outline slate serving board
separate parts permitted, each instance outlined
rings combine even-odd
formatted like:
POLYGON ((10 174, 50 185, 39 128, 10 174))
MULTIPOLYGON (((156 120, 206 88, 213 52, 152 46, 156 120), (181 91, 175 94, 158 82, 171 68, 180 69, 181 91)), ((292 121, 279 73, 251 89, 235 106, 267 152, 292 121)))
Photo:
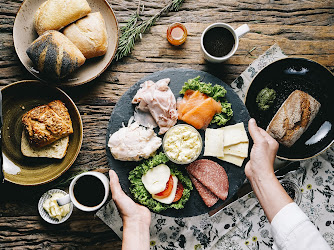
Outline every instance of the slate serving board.
POLYGON ((295 90, 301 90, 309 94, 321 103, 321 108, 313 121, 309 127, 296 142, 296 143, 289 148, 280 144, 277 156, 282 159, 291 160, 301 160, 309 158, 319 154, 330 146, 334 141, 334 114, 333 110, 334 104, 334 75, 327 69, 323 66, 311 60, 302 58, 284 58, 269 65, 257 74, 253 80, 248 90, 245 102, 251 116, 256 119, 259 126, 266 129, 272 118, 285 100, 295 90), (266 87, 276 90, 276 97, 275 101, 270 109, 266 111, 259 110, 256 102, 256 98, 259 92, 266 87), (315 143, 308 145, 307 141, 312 137, 315 138, 315 143), (313 137, 317 133, 318 137, 313 137))
MULTIPOLYGON (((128 162, 115 160, 111 154, 108 145, 109 136, 122 127, 122 123, 127 125, 129 118, 133 115, 134 107, 131 103, 132 99, 144 81, 151 80, 155 82, 164 78, 170 78, 171 80, 169 85, 176 98, 181 97, 179 93, 184 83, 189 79, 200 76, 203 82, 222 85, 227 90, 226 99, 232 104, 232 108, 234 113, 233 118, 229 121, 227 125, 243 122, 248 132, 248 121, 250 118, 247 110, 244 104, 229 86, 219 79, 212 75, 202 71, 180 68, 171 68, 148 75, 132 86, 120 99, 117 103, 112 112, 107 131, 106 140, 106 150, 108 159, 108 163, 111 169, 115 170, 119 177, 120 182, 123 189, 131 198, 132 196, 129 190, 130 183, 128 179, 129 172, 136 166, 142 162, 128 162)), ((209 208, 204 204, 195 187, 191 194, 190 198, 182 210, 170 209, 161 212, 160 214, 172 217, 187 217, 194 216, 206 213, 222 205, 229 199, 234 196, 245 180, 244 167, 246 160, 241 168, 213 157, 204 157, 216 161, 224 168, 227 173, 229 181, 229 194, 227 200, 225 201, 219 200, 213 207, 209 208)), ((179 165, 179 167, 186 175, 185 166, 179 165)), ((199 130, 200 133, 204 142, 204 130, 199 130)), ((203 158, 203 149, 201 155, 199 159, 203 158)), ((217 126, 209 126, 214 128, 217 126)), ((156 132, 159 130, 156 127, 156 132)), ((162 146, 159 150, 161 152, 162 146)))

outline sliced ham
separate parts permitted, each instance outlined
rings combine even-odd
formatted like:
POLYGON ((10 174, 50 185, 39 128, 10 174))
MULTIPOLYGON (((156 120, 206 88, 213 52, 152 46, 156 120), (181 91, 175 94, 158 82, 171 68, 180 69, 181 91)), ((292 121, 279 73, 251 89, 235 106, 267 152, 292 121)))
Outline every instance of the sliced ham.
POLYGON ((194 177, 213 193, 221 199, 224 200, 228 197, 228 190, 229 186, 228 177, 223 167, 217 163, 213 161, 205 159, 201 159, 194 162, 190 164, 187 168, 188 173, 194 177))
POLYGON ((219 199, 219 198, 203 185, 199 182, 196 178, 189 174, 189 176, 191 180, 198 192, 204 202, 208 207, 212 207, 219 199))
MULTIPOLYGON (((168 85, 171 79, 167 78, 159 80, 155 83, 152 81, 146 81, 140 85, 140 88, 137 92, 132 101, 133 104, 139 104, 136 108, 138 110, 149 113, 160 128, 159 134, 163 134, 171 127, 176 124, 178 118, 178 114, 176 108, 176 100, 174 95, 168 85)), ((137 116, 136 121, 142 125, 151 124, 151 121, 141 121, 146 118, 137 112, 137 116)))

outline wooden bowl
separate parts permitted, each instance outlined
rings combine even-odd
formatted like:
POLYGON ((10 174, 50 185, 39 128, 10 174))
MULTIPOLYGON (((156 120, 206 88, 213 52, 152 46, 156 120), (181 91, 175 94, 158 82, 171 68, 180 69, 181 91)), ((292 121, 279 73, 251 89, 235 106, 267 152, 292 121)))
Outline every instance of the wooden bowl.
POLYGON ((74 162, 78 155, 81 148, 83 136, 83 128, 80 114, 75 104, 67 94, 60 89, 40 82, 35 80, 27 80, 13 83, 5 87, 1 90, 3 98, 3 118, 2 141, 2 147, 4 159, 4 175, 6 180, 15 184, 31 186, 47 183, 55 179, 64 173, 74 162), (22 116, 31 109, 37 106, 49 103, 54 100, 60 100, 65 103, 71 117, 74 133, 70 135, 70 139, 66 154, 63 159, 37 158, 24 156, 21 151, 21 139, 23 127, 22 122, 22 116))
POLYGON ((118 46, 118 25, 116 17, 111 7, 106 0, 87 0, 93 12, 99 11, 102 15, 105 21, 108 37, 108 48, 107 52, 104 56, 88 59, 82 66, 67 77, 58 81, 47 79, 37 70, 28 56, 27 56, 26 51, 29 46, 34 40, 38 38, 38 35, 34 28, 33 19, 35 13, 39 7, 46 0, 25 0, 22 4, 15 19, 13 33, 14 46, 19 59, 29 72, 41 81, 50 83, 51 82, 55 84, 59 87, 70 87, 84 84, 98 77, 101 73, 105 71, 112 61, 118 46))

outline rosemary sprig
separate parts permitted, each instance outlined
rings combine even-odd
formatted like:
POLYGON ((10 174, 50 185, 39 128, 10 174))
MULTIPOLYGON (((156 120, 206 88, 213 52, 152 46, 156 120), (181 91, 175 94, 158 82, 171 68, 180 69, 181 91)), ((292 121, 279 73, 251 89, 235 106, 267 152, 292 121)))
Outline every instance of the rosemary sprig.
POLYGON ((162 15, 166 14, 171 11, 178 11, 184 1, 185 0, 170 0, 159 12, 147 20, 143 21, 140 17, 140 1, 139 3, 137 11, 131 15, 125 26, 120 29, 121 33, 119 40, 119 45, 115 56, 116 62, 125 56, 127 56, 131 52, 136 42, 141 35, 152 27, 155 23, 162 15))

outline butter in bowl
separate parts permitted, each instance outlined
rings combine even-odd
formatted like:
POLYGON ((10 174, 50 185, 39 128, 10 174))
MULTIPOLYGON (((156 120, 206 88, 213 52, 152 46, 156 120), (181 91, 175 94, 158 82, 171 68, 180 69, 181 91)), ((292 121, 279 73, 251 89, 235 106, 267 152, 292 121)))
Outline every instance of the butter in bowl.
POLYGON ((203 145, 201 136, 197 130, 193 127, 189 125, 185 124, 178 124, 169 129, 165 135, 163 139, 163 148, 164 152, 171 161, 178 164, 188 164, 196 160, 199 156, 202 150, 203 145))

